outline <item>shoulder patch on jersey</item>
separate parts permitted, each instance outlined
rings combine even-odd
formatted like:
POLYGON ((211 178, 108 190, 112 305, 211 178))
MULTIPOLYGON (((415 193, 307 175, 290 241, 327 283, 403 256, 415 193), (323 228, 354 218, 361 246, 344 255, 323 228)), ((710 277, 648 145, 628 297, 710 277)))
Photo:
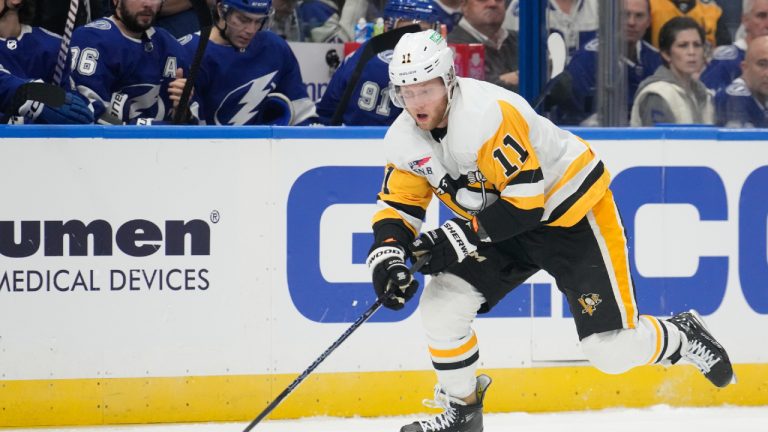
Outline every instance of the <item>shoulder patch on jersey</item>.
POLYGON ((597 51, 599 46, 599 41, 596 37, 585 44, 584 49, 588 51, 597 51))
POLYGON ((100 19, 95 21, 94 21, 85 25, 86 28, 94 28, 100 30, 108 30, 112 28, 112 25, 108 20, 104 19, 100 19))
POLYGON ((192 41, 193 37, 195 37, 191 34, 189 34, 177 39, 178 41, 181 45, 185 45, 191 41, 192 41))
POLYGON ((393 55, 393 50, 385 50, 377 55, 380 60, 385 63, 388 64, 390 63, 393 55))
POLYGON ((751 96, 751 93, 748 87, 746 86, 744 80, 738 79, 728 85, 725 90, 727 95, 732 96, 751 96))
POLYGON ((713 53, 713 60, 733 60, 737 59, 739 52, 738 48, 734 45, 727 45, 723 46, 717 47, 713 53))

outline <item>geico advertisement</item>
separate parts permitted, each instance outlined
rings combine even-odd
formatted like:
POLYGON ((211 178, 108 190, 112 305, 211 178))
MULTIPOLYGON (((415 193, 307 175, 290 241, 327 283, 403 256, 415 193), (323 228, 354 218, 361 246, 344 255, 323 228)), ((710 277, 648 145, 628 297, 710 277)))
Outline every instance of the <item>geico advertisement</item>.
MULTIPOLYGON (((768 202, 764 197, 768 186, 768 150, 762 141, 650 140, 591 141, 612 174, 612 187, 618 203, 629 240, 630 261, 641 313, 666 316, 693 308, 701 312, 733 350, 736 361, 768 361, 768 348, 739 343, 738 330, 743 325, 766 326, 768 311, 768 263, 766 249, 768 202)), ((333 151, 319 152, 299 143, 282 147, 293 155, 311 153, 311 161, 291 170, 296 177, 288 177, 287 216, 287 283, 293 305, 305 319, 319 323, 351 323, 371 304, 369 276, 363 264, 371 243, 370 220, 383 174, 380 164, 372 166, 347 166, 340 155, 359 154, 362 160, 375 160, 354 143, 344 146, 337 144, 333 151)), ((529 333, 534 340, 532 356, 537 358, 537 346, 543 346, 541 360, 580 358, 569 310, 550 276, 540 273, 512 292, 490 313, 480 316, 479 326, 485 318, 505 318, 510 320, 491 320, 494 336, 513 329, 529 333), (522 324, 531 320, 533 330, 522 324)), ((402 311, 381 310, 370 321, 395 323, 410 319, 418 304, 412 300, 402 311)), ((428 214, 428 227, 453 216, 446 207, 433 205, 428 214)))

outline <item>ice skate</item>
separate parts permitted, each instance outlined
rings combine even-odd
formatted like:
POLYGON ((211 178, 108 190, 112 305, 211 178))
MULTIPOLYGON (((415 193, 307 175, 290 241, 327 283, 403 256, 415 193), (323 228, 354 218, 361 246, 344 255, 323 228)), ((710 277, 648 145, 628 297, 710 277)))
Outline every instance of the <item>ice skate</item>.
POLYGON ((671 317, 668 321, 675 325, 681 331, 681 340, 679 349, 667 359, 674 365, 681 359, 696 366, 704 375, 708 379, 717 387, 724 387, 731 383, 735 383, 735 377, 732 366, 726 351, 714 338, 707 329, 702 318, 694 309, 671 317))
POLYGON ((425 400, 424 404, 429 407, 444 409, 444 412, 431 419, 415 422, 401 428, 400 432, 483 432, 482 410, 484 397, 487 389, 491 382, 491 378, 483 374, 477 377, 477 385, 476 389, 477 403, 469 405, 459 399, 450 396, 443 391, 439 385, 436 386, 434 400, 425 400))

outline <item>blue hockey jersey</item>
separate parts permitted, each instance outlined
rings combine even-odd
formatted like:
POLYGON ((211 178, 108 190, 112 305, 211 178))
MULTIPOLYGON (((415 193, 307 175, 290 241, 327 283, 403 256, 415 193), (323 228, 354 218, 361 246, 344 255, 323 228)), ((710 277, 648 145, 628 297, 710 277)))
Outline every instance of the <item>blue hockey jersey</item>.
MULTIPOLYGON (((258 114, 262 103, 267 95, 274 92, 283 94, 292 101, 294 113, 293 125, 304 125, 316 120, 315 107, 309 97, 302 79, 297 60, 287 43, 277 35, 269 31, 259 31, 245 50, 239 50, 232 46, 220 45, 212 41, 207 45, 195 85, 199 106, 199 118, 207 125, 249 125, 258 124, 258 114)), ((194 52, 199 42, 199 34, 183 37, 180 42, 190 54, 194 52)))
POLYGON ((107 112, 123 122, 132 122, 139 118, 170 121, 172 117, 172 106, 168 93, 168 85, 174 80, 177 67, 184 69, 184 76, 188 75, 188 61, 184 50, 177 40, 162 28, 151 28, 146 31, 148 40, 135 39, 124 35, 110 18, 95 20, 84 27, 77 28, 73 33, 70 51, 72 69, 71 78, 76 90, 90 101, 97 119, 107 112))
MULTIPOLYGON (((370 59, 364 68, 348 102, 342 118, 342 123, 346 125, 369 126, 389 126, 403 110, 391 104, 388 91, 389 80, 388 67, 392 56, 393 50, 387 50, 370 59)), ((322 124, 329 124, 346 88, 350 83, 351 76, 367 43, 362 45, 352 54, 348 56, 333 76, 322 98, 317 104, 317 112, 322 124)))
MULTIPOLYGON (((569 116, 576 124, 581 121, 597 110, 594 101, 597 93, 598 39, 593 39, 582 49, 577 51, 565 69, 572 75, 572 87, 575 106, 584 110, 569 116)), ((638 53, 638 63, 625 62, 627 72, 628 88, 627 100, 628 108, 631 106, 634 96, 641 81, 653 74, 662 63, 661 57, 656 48, 644 41, 638 41, 637 47, 638 53)))
POLYGON ((757 100, 753 95, 742 78, 736 78, 730 85, 725 88, 718 91, 715 97, 715 105, 717 121, 718 125, 727 127, 752 128, 752 127, 763 128, 768 127, 768 108, 757 100))
POLYGON ((701 74, 700 79, 708 88, 716 92, 730 85, 735 79, 741 75, 741 62, 744 60, 746 52, 746 43, 742 38, 731 45, 720 46, 714 50, 712 60, 701 74))
MULTIPOLYGON (((41 80, 47 83, 52 83, 61 41, 61 37, 44 29, 26 25, 22 25, 20 35, 16 38, 0 39, 0 71, 4 72, 0 84, 0 100, 3 108, 7 107, 19 86, 33 80, 41 80)), ((4 123, 8 122, 9 118, 0 109, 0 122, 4 123)))

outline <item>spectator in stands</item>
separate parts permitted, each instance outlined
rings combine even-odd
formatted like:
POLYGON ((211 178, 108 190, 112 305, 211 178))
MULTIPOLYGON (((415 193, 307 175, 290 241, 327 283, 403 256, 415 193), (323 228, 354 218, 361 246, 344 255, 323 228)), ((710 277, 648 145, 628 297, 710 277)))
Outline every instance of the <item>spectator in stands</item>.
MULTIPOLYGON (((199 103, 199 118, 207 125, 255 125, 260 124, 303 125, 316 120, 315 107, 304 86, 297 60, 286 41, 274 33, 265 30, 271 8, 271 0, 217 0, 214 16, 215 23, 194 85, 199 103)), ((199 43, 199 35, 188 35, 181 41, 191 57, 199 43)))
POLYGON ((706 43, 711 47, 731 44, 731 37, 726 24, 722 19, 722 9, 712 0, 650 0, 651 14, 651 41, 654 46, 660 47, 659 34, 663 25, 673 17, 687 16, 693 19, 703 27, 706 35, 706 43))
MULTIPOLYGON (((84 99, 75 93, 65 95, 65 104, 60 107, 49 106, 27 99, 22 87, 26 83, 34 81, 52 84, 55 80, 61 37, 43 28, 30 26, 35 10, 35 0, 4 0, 0 5, 0 72, 2 76, 0 82, 0 122, 27 123, 93 123, 93 115, 84 99)), ((67 83, 68 63, 63 60, 58 78, 62 82, 67 83)), ((49 91, 57 93, 62 92, 57 83, 49 91)))
MULTIPOLYGON (((330 124, 346 89, 350 85, 356 85, 346 105, 341 122, 346 125, 389 126, 403 110, 393 105, 389 96, 389 84, 388 67, 392 54, 392 49, 387 50, 370 59, 363 69, 357 82, 350 83, 351 76, 358 64, 366 45, 362 45, 353 54, 348 57, 334 74, 322 98, 316 105, 321 124, 330 124)), ((431 0, 390 0, 384 8, 385 28, 389 30, 418 23, 425 30, 433 27, 437 17, 436 7, 431 0)))
POLYGON ((760 36, 750 42, 745 58, 741 65, 742 73, 740 77, 735 79, 730 85, 719 91, 715 97, 715 103, 717 118, 717 124, 726 127, 755 127, 764 128, 768 127, 768 36, 760 36))
POLYGON ((690 124, 714 124, 714 112, 712 98, 708 89, 696 78, 704 63, 705 32, 691 17, 675 17, 668 21, 659 32, 660 50, 664 64, 653 75, 642 82, 638 89, 631 116, 631 126, 651 126, 661 123, 690 124))
POLYGON ((346 0, 340 13, 338 4, 333 0, 274 0, 273 5, 274 14, 271 18, 270 30, 278 34, 285 39, 291 41, 320 42, 331 42, 336 43, 353 41, 354 37, 354 29, 355 25, 361 17, 365 17, 369 7, 367 0, 346 0))
POLYGON ((740 76, 742 70, 741 65, 745 57, 747 47, 753 39, 763 36, 768 35, 768 0, 744 0, 743 4, 742 23, 744 27, 744 38, 738 38, 734 44, 719 47, 714 51, 712 60, 701 75, 701 81, 710 89, 718 91, 732 83, 734 79, 740 76))
POLYGON ((519 83, 518 62, 518 42, 517 33, 508 31, 502 27, 505 15, 504 0, 462 0, 461 6, 463 17, 447 38, 449 43, 482 43, 485 48, 485 80, 513 91, 517 91, 519 83))
MULTIPOLYGON (((594 114, 596 110, 595 98, 597 90, 598 42, 596 38, 574 54, 563 74, 555 78, 546 88, 553 89, 549 105, 553 107, 549 117, 558 124, 575 125, 582 123, 595 124, 594 114), (551 84, 561 84, 563 86, 556 86, 551 84)), ((650 25, 649 0, 624 0, 626 52, 624 58, 627 81, 627 92, 628 113, 630 112, 633 99, 639 85, 644 79, 652 75, 662 63, 661 57, 656 49, 642 38, 650 25)))
MULTIPOLYGON (((64 31, 70 5, 70 1, 58 0, 37 0, 37 6, 32 25, 44 28, 56 34, 62 35, 64 31)), ((75 21, 75 27, 84 25, 96 19, 103 17, 107 10, 102 2, 98 0, 92 0, 88 1, 89 8, 85 8, 86 0, 80 0, 75 21)))
POLYGON ((71 78, 78 92, 89 100, 98 122, 108 124, 140 123, 144 124, 172 120, 174 105, 169 90, 173 81, 182 76, 189 70, 184 50, 176 39, 165 30, 153 26, 162 5, 162 0, 113 0, 114 12, 110 17, 97 20, 74 31, 70 51, 72 69, 71 78))
POLYGON ((435 0, 433 3, 435 7, 436 15, 436 22, 445 25, 449 34, 462 18, 461 5, 461 0, 435 0))
MULTIPOLYGON (((599 25, 598 0, 549 0, 547 8, 547 22, 550 33, 558 33, 562 35, 566 45, 569 60, 576 51, 582 48, 590 41, 596 37, 599 25)), ((509 30, 515 32, 519 32, 519 6, 520 0, 512 0, 507 9, 504 27, 509 30)))

